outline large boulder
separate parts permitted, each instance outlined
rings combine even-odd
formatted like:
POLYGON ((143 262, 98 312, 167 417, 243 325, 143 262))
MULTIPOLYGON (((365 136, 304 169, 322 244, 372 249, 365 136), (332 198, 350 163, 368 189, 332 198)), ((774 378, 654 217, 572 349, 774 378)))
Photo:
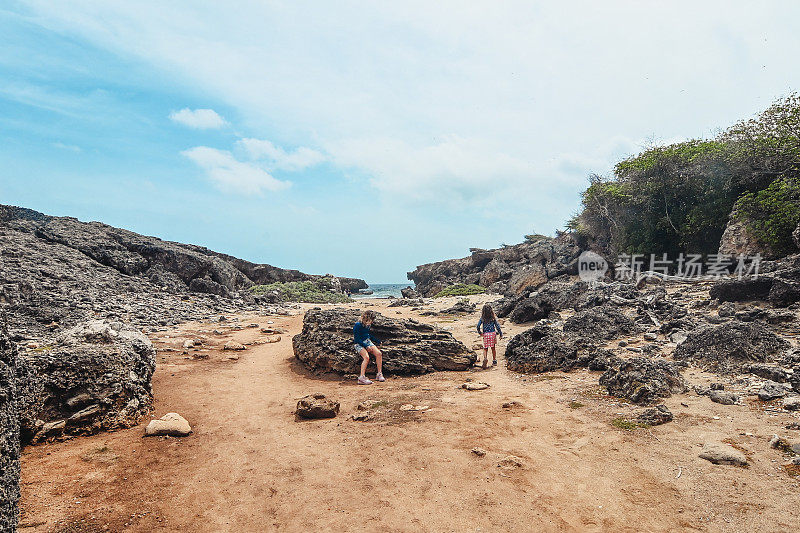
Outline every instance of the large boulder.
POLYGON ((542 325, 538 325, 513 337, 508 343, 505 354, 508 369, 519 372, 532 373, 538 373, 559 370, 567 371, 578 365, 577 349, 563 334, 553 327, 542 325))
POLYGON ((734 208, 730 214, 729 220, 722 235, 718 251, 718 253, 736 257, 740 255, 751 256, 758 254, 767 258, 774 257, 775 254, 771 247, 757 238, 748 227, 750 221, 742 216, 738 209, 734 208))
MULTIPOLYGON (((446 331, 440 328, 413 320, 396 320, 379 314, 371 328, 373 334, 382 341, 380 348, 383 354, 383 373, 398 374, 421 374, 438 370, 464 370, 470 368, 476 360, 476 354, 446 331)), ((359 373, 361 358, 355 351, 353 345, 353 326, 360 316, 360 310, 337 308, 324 310, 315 307, 305 314, 302 332, 293 338, 294 355, 307 369, 320 372, 359 373)), ((370 360, 370 370, 374 371, 374 361, 370 360)))
POLYGON ((472 249, 470 256, 458 259, 453 259, 418 266, 413 272, 408 272, 408 278, 415 282, 417 289, 422 296, 432 296, 445 287, 459 283, 479 284, 492 292, 514 295, 525 295, 533 289, 557 277, 577 274, 577 259, 581 251, 573 234, 564 233, 555 238, 542 237, 519 244, 490 250, 472 249))
POLYGON ((599 380, 600 386, 605 386, 611 395, 626 398, 637 404, 648 404, 663 398, 669 397, 673 394, 687 392, 688 384, 673 363, 661 358, 636 357, 628 360, 620 361, 602 375, 599 380))
POLYGON ((741 370, 744 365, 774 361, 789 346, 787 342, 770 330, 768 326, 759 322, 746 322, 735 321, 723 324, 702 326, 688 333, 687 339, 676 348, 674 354, 674 360, 690 362, 700 367, 719 373, 728 373, 741 370))
POLYGON ((151 378, 155 367, 155 352, 148 338, 138 330, 118 322, 95 320, 77 325, 61 334, 54 345, 43 347, 40 351, 21 354, 19 359, 18 382, 22 442, 38 441, 66 434, 83 434, 135 424, 152 406, 151 378))
POLYGON ((18 411, 16 399, 16 369, 17 353, 16 348, 7 336, 4 329, 0 331, 0 531, 15 531, 18 518, 19 482, 20 467, 19 458, 20 448, 18 411))

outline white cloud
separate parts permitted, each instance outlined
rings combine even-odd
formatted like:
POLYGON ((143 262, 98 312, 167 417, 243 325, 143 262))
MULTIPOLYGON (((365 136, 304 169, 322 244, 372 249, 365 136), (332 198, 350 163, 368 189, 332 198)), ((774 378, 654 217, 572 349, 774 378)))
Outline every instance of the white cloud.
POLYGON ((59 141, 60 142, 55 142, 51 145, 57 148, 74 152, 78 153, 82 151, 82 150, 79 146, 68 144, 63 143, 59 141))
POLYGON ((169 118, 173 121, 195 129, 218 129, 228 124, 221 116, 211 109, 198 109, 192 110, 188 108, 184 108, 179 111, 170 113, 169 118))
POLYGON ((205 171, 209 179, 220 189, 226 192, 241 193, 245 194, 260 193, 264 191, 279 191, 287 188, 292 184, 277 179, 264 170, 252 164, 238 161, 230 152, 203 146, 197 146, 180 153, 191 160, 205 171))
POLYGON ((297 171, 317 165, 325 161, 328 157, 320 152, 306 147, 302 147, 298 148, 292 152, 288 152, 281 148, 276 146, 271 141, 252 138, 245 138, 240 140, 236 143, 248 154, 250 158, 258 160, 264 159, 268 161, 270 168, 277 170, 297 171))

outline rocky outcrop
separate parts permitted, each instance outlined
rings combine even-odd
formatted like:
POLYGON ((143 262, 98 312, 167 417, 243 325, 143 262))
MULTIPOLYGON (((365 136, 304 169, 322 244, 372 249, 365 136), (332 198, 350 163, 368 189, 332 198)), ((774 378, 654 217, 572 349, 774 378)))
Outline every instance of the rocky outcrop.
MULTIPOLYGON (((374 335, 382 341, 380 348, 383 354, 383 371, 388 374, 421 374, 438 370, 466 370, 474 364, 477 355, 448 332, 437 327, 412 320, 395 320, 379 314, 371 328, 374 335)), ((305 315, 302 332, 293 338, 294 356, 308 369, 319 372, 359 373, 361 358, 353 349, 353 326, 360 316, 360 310, 338 308, 326 310, 316 308, 308 311, 305 315)), ((374 372, 374 361, 370 362, 370 371, 374 372)))
POLYGON ((554 239, 547 238, 492 250, 474 249, 469 257, 448 260, 419 266, 412 272, 408 272, 408 278, 415 282, 417 291, 423 296, 432 296, 448 286, 461 283, 479 285, 487 288, 489 292, 514 295, 527 294, 549 280, 567 275, 576 275, 578 258, 581 250, 573 236, 567 232, 554 239))
POLYGON ((578 365, 578 353, 576 348, 563 334, 553 327, 542 325, 538 325, 513 337, 507 345, 505 355, 508 369, 519 372, 528 373, 539 373, 560 370, 568 371, 578 365))
POLYGON ((17 355, 16 348, 6 335, 4 324, 0 323, 0 531, 15 532, 18 518, 19 482, 20 465, 19 460, 20 447, 19 434, 19 425, 16 392, 16 377, 17 355))
POLYGON ((646 404, 654 402, 661 398, 667 398, 673 394, 687 392, 688 385, 673 363, 661 358, 636 357, 631 359, 619 362, 603 374, 599 381, 600 385, 606 387, 610 395, 625 398, 637 404, 646 404))
POLYGON ((21 438, 23 443, 40 441, 64 435, 83 434, 135 424, 152 407, 151 377, 155 367, 155 352, 148 338, 138 330, 120 323, 97 320, 80 324, 59 335, 53 345, 43 346, 35 351, 20 354, 17 372, 17 384, 21 438))
POLYGON ((690 362, 699 367, 721 373, 729 373, 742 370, 743 366, 755 363, 773 362, 789 346, 787 342, 770 330, 767 325, 759 322, 744 322, 735 321, 724 324, 702 326, 689 333, 686 340, 675 349, 674 360, 690 362))
POLYGON ((735 207, 730 214, 728 222, 721 238, 718 253, 728 255, 735 257, 741 254, 748 256, 754 256, 758 254, 765 258, 771 258, 775 255, 772 249, 767 245, 759 241, 748 228, 748 221, 743 219, 735 207))
POLYGON ((761 273, 745 276, 740 279, 727 279, 717 282, 709 291, 710 296, 722 302, 729 301, 766 301, 777 307, 786 307, 800 300, 800 254, 796 254, 777 261, 767 261, 763 263, 761 273))
MULTIPOLYGON (((228 296, 257 284, 311 280, 319 277, 292 270, 283 269, 265 264, 256 264, 199 246, 172 242, 145 236, 97 222, 81 222, 74 218, 49 216, 27 209, 10 206, 0 206, 0 227, 5 230, 4 240, 20 238, 14 233, 28 234, 43 242, 75 250, 99 264, 109 267, 126 276, 136 276, 148 279, 171 292, 189 291, 228 296)), ((340 287, 348 293, 368 286, 362 279, 340 278, 340 287)))
POLYGON ((609 340, 619 337, 634 334, 638 329, 634 321, 615 307, 609 306, 602 306, 588 309, 577 313, 566 320, 563 327, 564 332, 573 334, 590 342, 600 340, 609 340))

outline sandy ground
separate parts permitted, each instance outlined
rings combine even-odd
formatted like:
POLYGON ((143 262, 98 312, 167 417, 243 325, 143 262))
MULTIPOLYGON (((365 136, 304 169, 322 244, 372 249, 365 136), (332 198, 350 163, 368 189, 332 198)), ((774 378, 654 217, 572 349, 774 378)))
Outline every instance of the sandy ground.
MULTIPOLYGON (((667 399, 676 421, 653 428, 628 431, 611 426, 611 421, 639 409, 606 396, 597 383, 598 373, 583 371, 524 376, 507 371, 501 354, 507 338, 525 328, 506 323, 498 368, 400 378, 366 387, 347 378, 311 376, 294 361, 290 337, 301 330, 302 315, 291 317, 239 317, 239 323, 283 328, 288 332, 275 344, 252 344, 233 362, 221 348, 228 339, 249 343, 267 337, 257 328, 232 329, 229 323, 190 323, 153 337, 160 354, 154 380, 155 416, 177 411, 189 420, 195 433, 187 438, 142 438, 147 419, 135 428, 26 448, 23 455, 21 531, 605 531, 800 531, 800 484, 784 470, 785 457, 767 445, 773 432, 799 439, 800 432, 783 429, 799 415, 766 411, 762 405, 722 406, 692 393, 667 399), (297 421, 293 411, 298 398, 318 391, 342 402, 338 418, 320 421, 297 421), (717 466, 697 457, 706 440, 727 440, 750 456, 750 467, 717 466), (206 336, 208 359, 196 359, 182 353, 183 339, 206 336), (370 399, 381 402, 367 421, 353 421, 358 403, 370 399), (459 387, 468 379, 490 383, 490 389, 470 392, 459 387), (406 404, 429 408, 422 411, 401 410, 406 404), (483 458, 471 452, 476 446, 487 450, 483 458), (519 407, 502 408, 508 401, 519 401, 519 407)), ((480 340, 473 330, 477 315, 457 319, 421 318, 448 328, 470 347, 480 340)), ((420 315, 408 308, 385 309, 386 301, 359 302, 393 317, 420 315)), ((686 373, 695 383, 710 377, 686 373)))

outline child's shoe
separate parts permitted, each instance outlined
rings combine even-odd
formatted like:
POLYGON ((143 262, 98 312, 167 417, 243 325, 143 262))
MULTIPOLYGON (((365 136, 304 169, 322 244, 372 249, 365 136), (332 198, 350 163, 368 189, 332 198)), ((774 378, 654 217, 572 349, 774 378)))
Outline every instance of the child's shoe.
POLYGON ((377 373, 376 376, 376 381, 380 382, 384 382, 385 380, 385 379, 382 373, 377 373))
POLYGON ((370 384, 374 383, 365 376, 360 376, 358 379, 358 384, 361 385, 372 385, 370 384))

